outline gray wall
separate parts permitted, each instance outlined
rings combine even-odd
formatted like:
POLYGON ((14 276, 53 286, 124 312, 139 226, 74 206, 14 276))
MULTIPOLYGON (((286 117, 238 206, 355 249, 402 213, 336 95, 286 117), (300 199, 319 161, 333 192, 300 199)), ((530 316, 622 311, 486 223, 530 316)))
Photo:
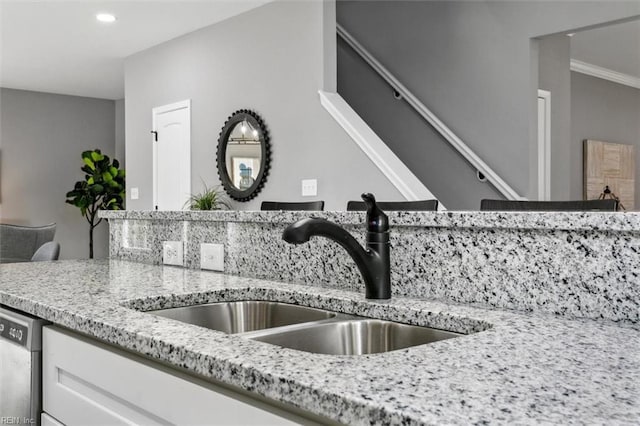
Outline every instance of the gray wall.
MULTIPOLYGON (((537 137, 533 119, 536 109, 538 70, 537 56, 530 53, 538 48, 535 37, 581 28, 640 14, 640 1, 603 1, 597 2, 565 1, 543 2, 538 1, 496 2, 428 1, 424 2, 402 1, 339 1, 337 5, 337 20, 397 77, 487 163, 521 195, 536 198, 536 174, 532 158, 537 137)), ((422 133, 406 133, 404 138, 408 144, 424 143, 428 136, 422 133)), ((402 120, 402 116, 389 116, 387 122, 402 120)), ((448 165, 444 162, 438 167, 445 172, 448 165)))
POLYGON ((551 92, 550 102, 551 106, 551 163, 550 167, 551 179, 551 200, 565 200, 572 199, 569 189, 570 185, 569 161, 570 155, 571 123, 571 83, 570 60, 570 37, 562 34, 542 38, 539 42, 538 50, 539 80, 539 88, 551 92))
MULTIPOLYGON (((89 226, 76 207, 65 203, 65 193, 72 189, 75 182, 83 178, 81 154, 84 150, 98 148, 111 157, 115 154, 115 132, 114 101, 9 89, 2 88, 0 94, 1 103, 0 120, 0 140, 1 160, 0 171, 2 216, 0 222, 35 226, 56 222, 57 228, 55 240, 61 243, 61 259, 88 258, 89 226)), ((108 226, 104 222, 95 230, 94 257, 103 258, 108 257, 108 226)))
POLYGON ((320 105, 317 90, 330 85, 323 72, 327 51, 324 45, 326 18, 331 16, 321 1, 308 2, 275 2, 129 57, 125 62, 127 186, 140 188, 140 200, 127 200, 127 209, 152 209, 152 149, 150 133, 152 108, 186 99, 192 99, 192 192, 200 191, 202 178, 208 185, 219 183, 215 167, 215 156, 218 135, 225 121, 233 111, 243 108, 253 109, 264 118, 270 132, 273 150, 272 168, 266 185, 258 197, 248 203, 236 203, 237 209, 258 209, 262 200, 283 200, 300 201, 316 197, 301 197, 301 179, 318 178, 318 199, 324 199, 326 210, 345 210, 347 200, 358 198, 363 191, 375 192, 380 199, 401 200, 401 196, 320 105))
POLYGON ((490 184, 481 182, 477 179, 475 169, 453 148, 442 140, 441 136, 407 103, 395 99, 387 83, 340 38, 338 44, 338 92, 401 160, 429 189, 448 210, 477 210, 483 198, 495 199, 503 197, 490 184))
POLYGON ((115 101, 115 157, 119 160, 120 164, 120 168, 126 168, 125 159, 125 112, 124 105, 125 107, 124 99, 115 101))
POLYGON ((640 206, 640 90, 575 72, 571 72, 571 159, 570 163, 571 181, 571 194, 573 198, 582 198, 583 190, 583 139, 590 139, 636 145, 636 189, 635 193, 636 209, 640 206))

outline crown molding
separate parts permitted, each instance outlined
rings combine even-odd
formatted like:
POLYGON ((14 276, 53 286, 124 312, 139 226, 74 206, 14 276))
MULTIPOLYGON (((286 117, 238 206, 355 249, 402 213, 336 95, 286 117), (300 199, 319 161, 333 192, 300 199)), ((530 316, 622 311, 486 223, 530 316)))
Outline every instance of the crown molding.
POLYGON ((570 59, 570 70, 576 72, 614 82, 620 84, 640 89, 640 78, 627 74, 621 73, 602 67, 574 59, 570 59))

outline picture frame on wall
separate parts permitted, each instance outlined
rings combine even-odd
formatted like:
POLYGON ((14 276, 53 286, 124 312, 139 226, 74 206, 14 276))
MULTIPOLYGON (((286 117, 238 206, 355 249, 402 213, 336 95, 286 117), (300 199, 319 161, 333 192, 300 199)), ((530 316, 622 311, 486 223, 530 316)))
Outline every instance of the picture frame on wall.
POLYGON ((607 190, 617 197, 626 210, 635 210, 635 149, 633 145, 587 139, 583 141, 584 146, 583 191, 584 199, 600 199, 607 190))

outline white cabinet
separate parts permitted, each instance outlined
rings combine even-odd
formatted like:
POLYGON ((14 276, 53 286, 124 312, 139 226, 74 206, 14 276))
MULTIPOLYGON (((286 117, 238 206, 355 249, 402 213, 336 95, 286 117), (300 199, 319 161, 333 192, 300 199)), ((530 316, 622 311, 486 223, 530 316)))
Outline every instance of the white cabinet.
POLYGON ((65 426, 52 417, 45 413, 42 413, 41 418, 41 426, 65 426))
POLYGON ((43 328, 43 407, 45 412, 66 426, 99 424, 122 425, 140 424, 149 425, 187 424, 226 425, 282 425, 313 422, 253 398, 189 376, 139 357, 52 326, 43 328))

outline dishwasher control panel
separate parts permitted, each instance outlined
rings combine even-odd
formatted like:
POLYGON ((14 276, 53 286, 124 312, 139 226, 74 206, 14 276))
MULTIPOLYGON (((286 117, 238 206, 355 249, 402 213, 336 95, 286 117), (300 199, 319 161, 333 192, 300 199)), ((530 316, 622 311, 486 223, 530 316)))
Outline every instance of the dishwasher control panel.
POLYGON ((27 326, 10 320, 6 318, 0 317, 0 337, 1 337, 16 343, 22 346, 26 346, 28 334, 28 328, 27 326))
POLYGON ((0 341, 8 341, 18 345, 30 351, 41 351, 41 330, 42 326, 51 323, 24 312, 17 311, 0 304, 0 341))

